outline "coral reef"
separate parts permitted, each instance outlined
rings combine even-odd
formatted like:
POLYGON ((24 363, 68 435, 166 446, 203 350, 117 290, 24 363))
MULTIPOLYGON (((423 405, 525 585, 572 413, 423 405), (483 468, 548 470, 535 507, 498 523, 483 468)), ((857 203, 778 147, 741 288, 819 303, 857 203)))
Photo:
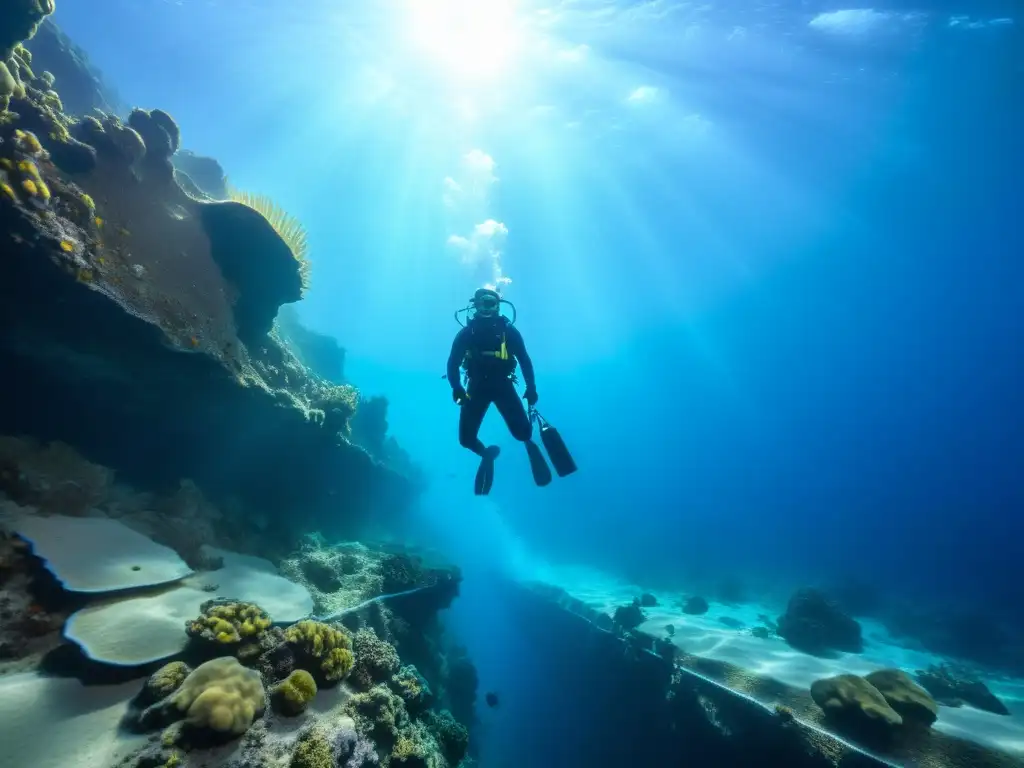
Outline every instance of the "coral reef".
POLYGON ((859 653, 863 648, 860 624, 844 613, 835 602, 818 590, 806 588, 797 591, 790 599, 785 613, 778 620, 778 634, 796 649, 813 654, 825 654, 837 651, 859 653))
POLYGON ((16 48, 17 74, 5 67, 4 90, 10 92, 11 111, 0 131, 0 227, 5 255, 2 277, 4 317, 0 354, 6 369, 16 370, 0 413, 0 431, 65 441, 119 472, 135 486, 152 492, 188 477, 220 504, 230 497, 265 510, 300 504, 314 512, 330 502, 333 518, 356 532, 371 506, 386 515, 402 511, 417 489, 403 477, 382 467, 336 432, 325 430, 313 404, 321 385, 300 363, 283 372, 278 364, 288 356, 269 332, 279 305, 301 297, 302 271, 288 246, 262 214, 240 203, 197 201, 183 192, 167 169, 182 139, 178 126, 161 110, 133 110, 126 124, 106 112, 78 118, 68 115, 52 88, 41 89, 52 77, 29 77, 28 53, 16 48), (260 423, 266 439, 240 444, 237 425, 260 423), (232 472, 207 457, 238 455, 232 472), (137 449, 150 444, 160 457, 137 449), (117 435, 103 426, 117 421, 117 435), (339 500, 348 514, 337 516, 339 500), (61 304, 62 314, 47 310, 61 304))
POLYGON ((394 646, 379 638, 372 629, 361 629, 355 635, 352 642, 356 660, 351 675, 353 684, 363 690, 368 690, 376 684, 389 682, 400 666, 400 659, 394 646))
POLYGON ((916 675, 921 685, 940 703, 946 706, 959 707, 966 704, 977 709, 1000 715, 1010 715, 1010 711, 1002 701, 992 693, 986 685, 967 670, 959 669, 949 664, 931 665, 927 670, 917 670, 916 675))

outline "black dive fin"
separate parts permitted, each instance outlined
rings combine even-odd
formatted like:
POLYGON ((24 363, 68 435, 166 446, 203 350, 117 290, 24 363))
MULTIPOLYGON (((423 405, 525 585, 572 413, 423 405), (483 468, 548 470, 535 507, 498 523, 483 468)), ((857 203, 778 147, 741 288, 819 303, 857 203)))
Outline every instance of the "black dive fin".
POLYGON ((550 469, 539 447, 529 439, 525 442, 531 469, 536 485, 543 487, 552 482, 553 477, 550 469))
POLYGON ((541 417, 538 412, 536 416, 540 424, 540 432, 541 440, 559 477, 564 477, 577 471, 576 464, 557 429, 541 417))
POLYGON ((476 495, 488 495, 493 485, 495 459, 498 455, 500 451, 499 446, 489 446, 485 451, 476 474, 474 486, 474 491, 476 495))

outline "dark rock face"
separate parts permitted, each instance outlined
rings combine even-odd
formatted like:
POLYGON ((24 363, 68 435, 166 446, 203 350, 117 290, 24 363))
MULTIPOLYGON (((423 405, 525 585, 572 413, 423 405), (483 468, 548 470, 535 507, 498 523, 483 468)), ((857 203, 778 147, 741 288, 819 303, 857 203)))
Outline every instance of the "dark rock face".
POLYGON ((685 603, 683 607, 683 612, 692 615, 704 615, 709 609, 709 605, 706 599, 700 596, 691 596, 685 603))
POLYGON ((226 200, 228 196, 226 177, 224 170, 217 160, 199 155, 187 150, 181 150, 173 155, 172 160, 175 170, 186 175, 201 194, 216 200, 226 200))
POLYGON ((51 20, 47 19, 39 27, 35 35, 26 45, 33 55, 33 68, 39 74, 45 71, 53 74, 55 86, 59 91, 65 111, 70 114, 83 115, 99 110, 110 113, 118 111, 119 103, 118 97, 103 81, 102 73, 91 63, 84 51, 73 43, 51 20))
POLYGON ((864 650, 860 624, 844 613, 837 604, 818 590, 806 588, 798 591, 791 597, 785 614, 779 617, 777 631, 792 647, 813 654, 825 654, 836 651, 858 653, 864 650))
POLYGON ((293 348, 297 358, 306 366, 322 378, 336 384, 345 384, 345 349, 332 337, 309 329, 302 325, 293 306, 284 304, 278 313, 277 322, 281 334, 293 348))
POLYGON ((952 707, 959 707, 966 704, 980 710, 999 715, 1007 716, 1011 714, 1005 704, 989 690, 985 683, 964 672, 960 672, 949 665, 945 664, 940 666, 931 666, 926 670, 917 672, 918 682, 941 704, 952 707))
POLYGON ((264 337, 270 332, 279 307, 283 304, 299 301, 302 296, 302 282, 295 257, 267 220, 258 212, 240 203, 228 201, 197 204, 206 231, 210 239, 212 254, 226 280, 235 286, 238 297, 234 307, 234 314, 239 337, 245 342, 250 343, 264 337))

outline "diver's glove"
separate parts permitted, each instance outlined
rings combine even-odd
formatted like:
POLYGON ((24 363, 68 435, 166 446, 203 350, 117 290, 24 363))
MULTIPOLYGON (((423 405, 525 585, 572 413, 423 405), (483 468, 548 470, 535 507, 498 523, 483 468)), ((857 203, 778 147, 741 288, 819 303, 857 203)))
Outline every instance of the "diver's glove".
POLYGON ((527 388, 524 393, 523 397, 526 401, 529 407, 533 407, 537 403, 538 399, 537 391, 533 388, 527 388))
POLYGON ((464 400, 468 398, 467 392, 464 388, 460 386, 452 387, 452 396, 453 400, 456 404, 461 405, 464 400))

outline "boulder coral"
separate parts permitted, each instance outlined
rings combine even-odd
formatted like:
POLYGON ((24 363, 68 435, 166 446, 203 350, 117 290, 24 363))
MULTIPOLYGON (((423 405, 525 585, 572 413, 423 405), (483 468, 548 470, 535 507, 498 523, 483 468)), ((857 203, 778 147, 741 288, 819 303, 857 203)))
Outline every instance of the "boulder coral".
POLYGON ((183 717, 190 728, 226 736, 235 737, 242 735, 264 711, 266 695, 260 675, 255 671, 244 668, 232 657, 223 657, 205 662, 189 674, 173 694, 143 713, 142 722, 146 723, 183 717))
POLYGON ((888 735, 903 722, 902 718, 890 705, 878 690, 863 678, 853 674, 844 674, 818 680, 812 684, 810 692, 814 701, 837 726, 873 739, 888 735))
POLYGON ((896 669, 882 669, 868 674, 863 678, 878 690, 892 709, 901 716, 905 724, 929 727, 938 717, 938 705, 927 691, 916 683, 903 671, 896 669))
POLYGON ((317 686, 311 674, 304 670, 295 670, 284 680, 271 690, 271 700, 277 710, 288 716, 294 716, 304 712, 317 693, 317 686))

